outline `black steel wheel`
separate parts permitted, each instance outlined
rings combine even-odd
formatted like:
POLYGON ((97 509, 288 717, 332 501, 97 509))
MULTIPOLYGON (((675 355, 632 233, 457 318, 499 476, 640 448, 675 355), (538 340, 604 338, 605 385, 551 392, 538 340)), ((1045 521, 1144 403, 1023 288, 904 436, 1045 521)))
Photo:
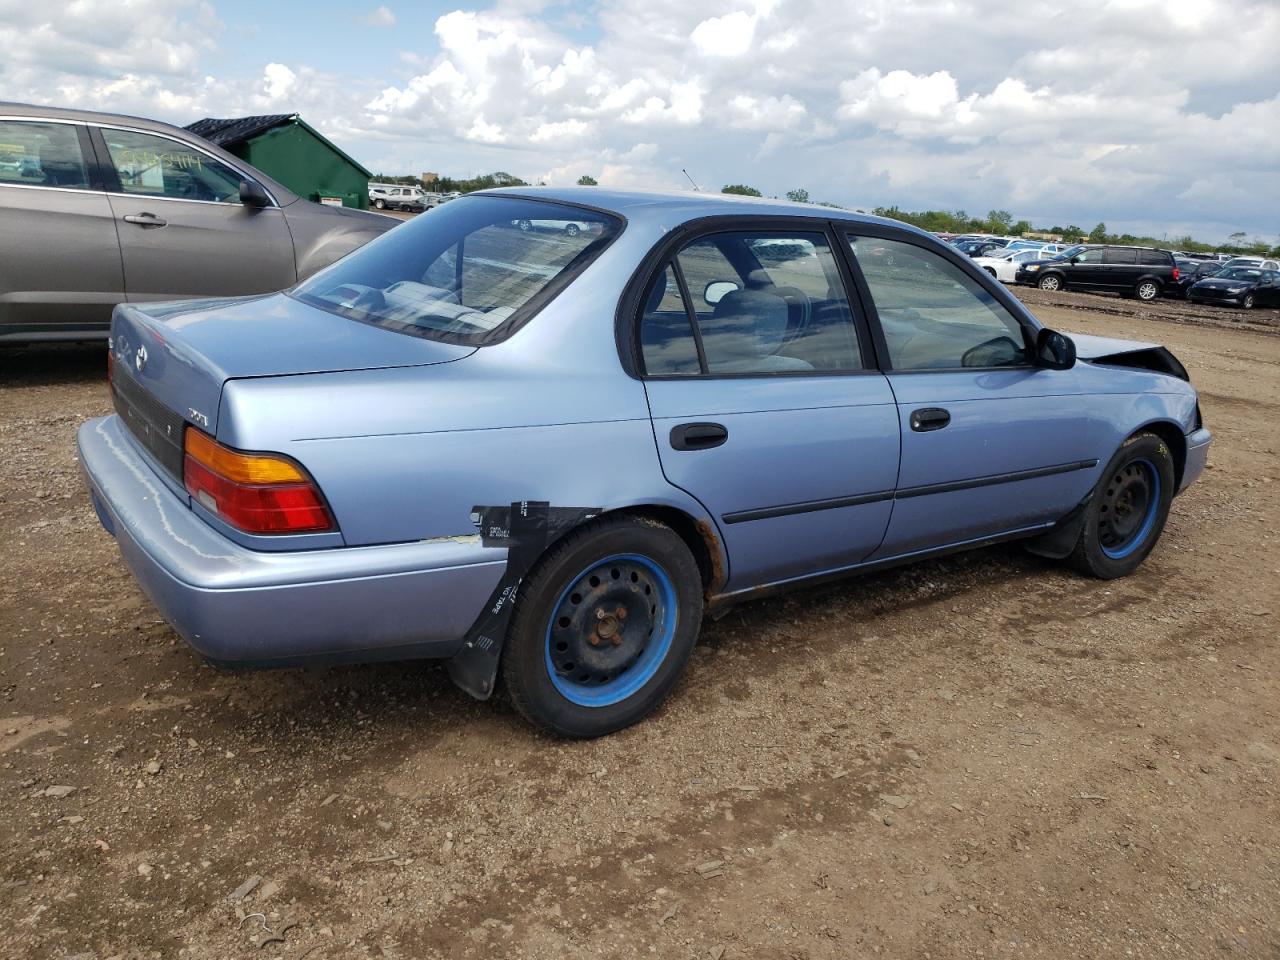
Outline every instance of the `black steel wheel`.
POLYGON ((1103 579, 1111 579, 1127 575, 1139 566, 1155 546, 1163 530, 1175 490, 1175 466, 1171 451, 1161 438, 1149 432, 1140 432, 1127 439, 1103 470, 1088 503, 1079 537, 1070 558, 1072 565, 1086 574, 1103 579))

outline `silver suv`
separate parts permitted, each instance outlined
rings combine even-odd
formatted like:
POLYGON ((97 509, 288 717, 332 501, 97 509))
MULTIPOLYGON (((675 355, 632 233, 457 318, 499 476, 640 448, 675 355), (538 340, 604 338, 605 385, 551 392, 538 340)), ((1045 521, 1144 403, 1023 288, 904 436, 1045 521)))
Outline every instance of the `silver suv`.
POLYGON ((117 303, 267 293, 287 288, 399 223, 379 214, 312 204, 227 152, 182 129, 146 119, 0 102, 0 307, 0 342, 91 339, 107 336, 112 309, 117 303))

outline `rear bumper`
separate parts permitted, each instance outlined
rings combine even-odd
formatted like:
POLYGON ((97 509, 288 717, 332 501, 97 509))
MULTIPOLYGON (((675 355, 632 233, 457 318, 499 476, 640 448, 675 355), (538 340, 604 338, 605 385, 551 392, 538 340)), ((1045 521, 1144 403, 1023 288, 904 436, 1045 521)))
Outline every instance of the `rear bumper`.
POLYGON ((1212 436, 1209 430, 1202 427, 1187 436, 1187 445, 1186 456, 1181 481, 1177 492, 1181 494, 1185 490, 1201 476, 1206 466, 1209 449, 1212 441, 1212 436))
POLYGON ((117 416, 89 420, 79 429, 77 441, 83 474, 101 523, 115 537, 126 564, 168 622, 201 654, 224 665, 244 667, 282 666, 307 662, 452 656, 506 568, 505 550, 482 547, 478 535, 380 546, 266 553, 249 550, 223 537, 182 503, 140 457, 117 416))

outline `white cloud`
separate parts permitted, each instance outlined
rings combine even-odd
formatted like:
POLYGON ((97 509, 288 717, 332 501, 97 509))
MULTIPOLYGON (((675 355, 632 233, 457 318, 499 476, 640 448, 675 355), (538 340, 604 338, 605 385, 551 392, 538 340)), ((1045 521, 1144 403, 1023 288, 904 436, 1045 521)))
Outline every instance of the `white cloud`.
MULTIPOLYGON (((1275 230, 1280 220, 1280 59, 1275 56, 1280 7, 1274 0, 1128 0, 996 14, 981 0, 603 0, 571 9, 549 0, 467 0, 434 22, 387 34, 384 62, 321 55, 324 23, 273 39, 273 63, 239 61, 233 44, 223 49, 215 0, 131 0, 129 18, 119 16, 119 0, 75 0, 53 9, 14 0, 0 0, 0 89, 9 97, 148 114, 185 123, 198 116, 296 109, 367 164, 385 170, 476 172, 498 169, 569 183, 587 171, 605 183, 681 187, 686 166, 705 189, 745 181, 771 194, 805 186, 816 199, 919 207, 1010 208, 1019 216, 1065 221, 1202 223, 1209 229, 1275 230)), ((379 7, 367 20, 395 21, 390 7, 379 7)))
POLYGON ((381 5, 364 18, 364 21, 367 25, 375 27, 392 27, 396 25, 397 20, 394 12, 385 5, 381 5))

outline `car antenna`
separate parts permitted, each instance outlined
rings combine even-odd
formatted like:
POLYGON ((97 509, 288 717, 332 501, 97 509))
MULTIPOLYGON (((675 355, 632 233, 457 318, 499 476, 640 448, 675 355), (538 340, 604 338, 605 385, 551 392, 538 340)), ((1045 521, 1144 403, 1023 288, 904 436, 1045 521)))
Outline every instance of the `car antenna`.
POLYGON ((682 168, 682 171, 693 187, 695 192, 701 192, 698 186, 691 176, 690 176, 685 168, 682 168))

